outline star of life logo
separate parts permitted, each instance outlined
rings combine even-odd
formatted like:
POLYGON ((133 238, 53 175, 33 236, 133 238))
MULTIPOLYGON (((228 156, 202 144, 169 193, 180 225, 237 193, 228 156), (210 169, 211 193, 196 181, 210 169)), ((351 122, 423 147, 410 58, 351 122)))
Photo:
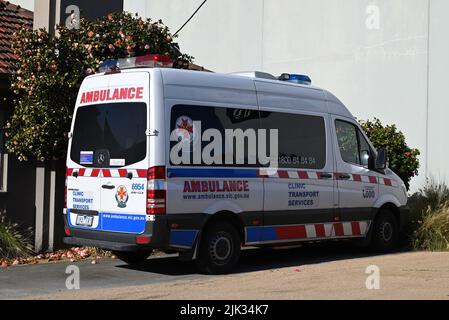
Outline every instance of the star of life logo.
POLYGON ((190 117, 186 116, 180 116, 176 121, 176 127, 178 130, 178 135, 179 133, 178 139, 180 138, 183 143, 189 143, 193 142, 197 135, 196 132, 194 133, 194 125, 193 121, 190 117))
POLYGON ((128 200, 129 198, 127 190, 125 186, 119 186, 117 189, 115 197, 119 208, 125 208, 128 200))
POLYGON ((174 143, 170 151, 170 159, 172 164, 177 165, 236 165, 254 165, 258 164, 269 167, 266 170, 268 174, 277 172, 278 164, 278 129, 229 129, 220 130, 212 128, 202 131, 202 126, 201 121, 194 121, 188 116, 179 116, 175 123, 175 129, 171 132, 170 141, 174 143))

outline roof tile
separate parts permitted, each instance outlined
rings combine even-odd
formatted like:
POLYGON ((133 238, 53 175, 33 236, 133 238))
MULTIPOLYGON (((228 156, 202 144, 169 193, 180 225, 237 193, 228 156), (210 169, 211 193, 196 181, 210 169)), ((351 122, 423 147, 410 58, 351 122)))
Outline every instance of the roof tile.
POLYGON ((23 27, 30 29, 33 29, 33 12, 22 8, 9 2, 10 1, 0 0, 0 75, 13 73, 14 69, 14 63, 17 59, 11 47, 14 33, 19 31, 23 27))

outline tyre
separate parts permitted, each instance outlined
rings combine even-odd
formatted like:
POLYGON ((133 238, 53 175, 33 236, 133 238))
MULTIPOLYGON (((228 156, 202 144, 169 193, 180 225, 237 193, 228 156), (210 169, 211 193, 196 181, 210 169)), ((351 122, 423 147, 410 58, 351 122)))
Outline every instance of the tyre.
POLYGON ((394 214, 389 210, 382 210, 377 216, 373 224, 372 233, 371 248, 377 252, 385 253, 391 251, 397 247, 399 236, 399 232, 398 223, 394 214))
POLYGON ((238 232, 234 226, 227 222, 218 222, 211 225, 205 230, 200 243, 199 255, 196 261, 197 266, 200 272, 208 274, 225 274, 230 272, 237 264, 240 256, 241 244, 241 240, 238 232))
POLYGON ((148 251, 147 249, 146 251, 126 252, 113 252, 113 254, 118 257, 117 258, 126 263, 130 265, 133 265, 140 264, 147 260, 150 255, 151 255, 152 251, 152 250, 148 251))

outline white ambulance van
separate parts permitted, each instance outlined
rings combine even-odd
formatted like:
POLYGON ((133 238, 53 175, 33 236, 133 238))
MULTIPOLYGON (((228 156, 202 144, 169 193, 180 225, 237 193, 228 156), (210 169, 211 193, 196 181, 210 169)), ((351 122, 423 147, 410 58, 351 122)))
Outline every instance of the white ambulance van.
POLYGON ((311 86, 308 77, 285 74, 278 78, 262 73, 221 74, 165 68, 171 64, 160 56, 146 56, 140 58, 106 63, 107 71, 87 77, 80 88, 72 123, 67 160, 65 227, 65 243, 72 245, 86 245, 112 250, 121 259, 130 264, 144 262, 154 249, 180 253, 180 258, 195 260, 201 271, 208 273, 227 273, 237 264, 242 246, 276 246, 328 240, 358 239, 371 244, 376 250, 384 252, 393 249, 398 240, 398 234, 408 214, 406 188, 400 178, 388 168, 386 151, 376 151, 348 109, 331 92, 311 86))

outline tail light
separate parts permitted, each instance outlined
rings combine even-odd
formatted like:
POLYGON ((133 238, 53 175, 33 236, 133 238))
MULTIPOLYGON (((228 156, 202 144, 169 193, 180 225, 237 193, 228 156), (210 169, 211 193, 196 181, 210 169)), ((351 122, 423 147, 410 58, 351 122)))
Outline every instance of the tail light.
POLYGON ((160 166, 156 167, 153 167, 148 170, 147 195, 147 215, 164 215, 166 212, 166 170, 165 166, 160 166))
POLYGON ((151 238, 148 236, 140 236, 136 237, 136 243, 139 244, 149 244, 151 242, 151 238))

